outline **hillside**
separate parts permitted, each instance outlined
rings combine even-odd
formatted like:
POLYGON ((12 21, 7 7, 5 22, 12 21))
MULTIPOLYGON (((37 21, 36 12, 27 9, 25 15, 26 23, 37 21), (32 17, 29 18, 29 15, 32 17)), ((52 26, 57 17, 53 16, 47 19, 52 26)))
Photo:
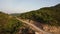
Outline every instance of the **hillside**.
POLYGON ((31 32, 31 34, 33 34, 35 32, 28 27, 30 26, 28 26, 22 22, 17 20, 16 17, 10 15, 2 12, 0 12, 0 34, 27 34, 31 32), (20 31, 21 31, 21 32, 20 33, 20 31))
POLYGON ((22 22, 20 22, 13 17, 7 14, 0 12, 0 34, 13 34, 17 32, 19 27, 22 27, 22 22))
POLYGON ((58 4, 58 5, 50 7, 46 7, 36 10, 31 11, 29 12, 23 13, 17 16, 16 14, 15 16, 25 19, 28 19, 36 21, 41 23, 50 25, 55 26, 60 26, 60 4, 58 4))

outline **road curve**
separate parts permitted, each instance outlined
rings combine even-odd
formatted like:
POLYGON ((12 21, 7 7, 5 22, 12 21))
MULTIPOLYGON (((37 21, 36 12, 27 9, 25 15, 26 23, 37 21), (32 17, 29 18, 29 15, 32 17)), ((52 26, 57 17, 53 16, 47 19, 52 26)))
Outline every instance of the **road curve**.
POLYGON ((46 32, 42 30, 33 24, 27 22, 22 20, 22 19, 16 17, 16 19, 23 22, 24 23, 28 24, 32 29, 36 31, 40 34, 42 31, 43 33, 44 34, 53 34, 49 32, 46 32))

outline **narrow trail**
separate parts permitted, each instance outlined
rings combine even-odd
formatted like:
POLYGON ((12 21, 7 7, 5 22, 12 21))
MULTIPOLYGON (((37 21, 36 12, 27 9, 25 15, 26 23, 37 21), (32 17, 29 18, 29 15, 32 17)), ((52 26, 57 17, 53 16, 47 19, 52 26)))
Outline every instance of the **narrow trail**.
POLYGON ((40 34, 41 34, 42 31, 42 34, 51 34, 53 33, 46 32, 42 30, 33 24, 27 22, 23 20, 16 17, 16 19, 23 22, 24 23, 28 24, 31 28, 32 29, 36 31, 40 34))

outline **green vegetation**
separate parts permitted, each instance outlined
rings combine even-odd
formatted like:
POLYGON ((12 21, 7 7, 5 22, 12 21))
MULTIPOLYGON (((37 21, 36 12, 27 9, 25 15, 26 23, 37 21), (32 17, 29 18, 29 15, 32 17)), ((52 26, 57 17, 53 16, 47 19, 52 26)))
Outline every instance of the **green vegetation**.
POLYGON ((17 20, 14 16, 9 15, 2 12, 0 12, 0 34, 19 34, 17 33, 22 34, 29 34, 30 32, 35 33, 33 32, 35 31, 31 30, 30 29, 27 25, 22 22, 17 20), (20 31, 21 31, 21 32, 20 33, 20 31))
POLYGON ((18 16, 19 17, 26 19, 34 20, 42 23, 47 24, 54 26, 60 26, 60 4, 57 5, 52 7, 47 7, 36 10, 31 11, 26 13, 23 13, 18 16))
POLYGON ((0 12, 0 34, 13 34, 17 33, 19 28, 23 26, 22 23, 23 22, 18 21, 16 18, 4 13, 0 12))

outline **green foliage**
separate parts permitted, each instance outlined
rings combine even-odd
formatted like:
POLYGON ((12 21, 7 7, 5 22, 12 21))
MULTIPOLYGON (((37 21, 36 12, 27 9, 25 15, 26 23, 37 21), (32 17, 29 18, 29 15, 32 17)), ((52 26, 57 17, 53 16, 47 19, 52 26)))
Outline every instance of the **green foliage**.
POLYGON ((18 28, 22 27, 22 25, 23 27, 22 22, 18 21, 16 18, 4 13, 0 12, 0 34, 16 34, 14 33, 18 32, 18 28))

